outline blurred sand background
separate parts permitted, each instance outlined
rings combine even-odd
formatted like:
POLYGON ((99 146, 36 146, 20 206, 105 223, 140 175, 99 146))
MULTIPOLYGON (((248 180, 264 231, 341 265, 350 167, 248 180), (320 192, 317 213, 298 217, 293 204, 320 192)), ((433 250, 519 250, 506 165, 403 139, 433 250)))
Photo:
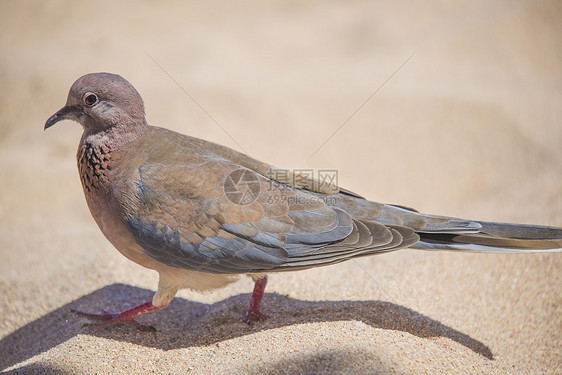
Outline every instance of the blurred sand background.
POLYGON ((271 318, 250 328, 241 322, 253 284, 248 279, 207 296, 183 290, 169 308, 141 319, 159 328, 156 334, 139 332, 125 325, 106 330, 80 328, 85 321, 67 312, 71 307, 94 312, 127 308, 152 298, 158 275, 126 260, 103 237, 86 208, 75 164, 75 151, 82 130, 79 125, 66 121, 43 133, 44 121, 64 104, 69 87, 82 74, 103 70, 123 75, 138 89, 145 101, 149 123, 224 144, 283 168, 338 169, 339 184, 376 201, 407 205, 424 212, 486 220, 562 226, 562 3, 558 1, 380 1, 148 2, 76 1, 0 1, 0 369, 21 373, 289 373, 560 373, 562 369, 562 254, 516 255, 486 255, 406 250, 320 269, 271 276, 263 304, 271 318), (216 120, 232 140, 171 80, 158 64, 216 120))

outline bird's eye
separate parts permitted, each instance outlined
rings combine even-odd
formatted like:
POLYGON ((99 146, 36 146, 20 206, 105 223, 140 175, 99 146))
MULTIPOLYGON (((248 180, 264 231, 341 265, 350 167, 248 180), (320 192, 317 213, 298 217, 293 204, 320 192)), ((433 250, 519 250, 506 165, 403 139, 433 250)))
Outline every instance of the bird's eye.
POLYGON ((97 95, 91 92, 88 92, 84 94, 83 100, 84 104, 85 104, 90 107, 98 103, 99 99, 98 99, 97 95))

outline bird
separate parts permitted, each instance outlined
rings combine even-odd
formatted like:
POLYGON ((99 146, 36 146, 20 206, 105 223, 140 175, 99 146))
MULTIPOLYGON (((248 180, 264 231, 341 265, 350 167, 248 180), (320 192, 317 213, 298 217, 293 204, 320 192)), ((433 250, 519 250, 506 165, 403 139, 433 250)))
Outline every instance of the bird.
POLYGON ((408 207, 370 201, 331 182, 274 167, 230 148, 148 124, 142 98, 133 85, 121 76, 110 73, 89 73, 76 80, 70 89, 65 106, 49 118, 44 125, 45 130, 63 120, 77 121, 84 128, 77 151, 77 165, 87 205, 102 233, 119 252, 130 260, 159 274, 158 288, 150 301, 121 312, 97 314, 73 310, 76 314, 90 319, 90 327, 105 327, 126 323, 144 330, 155 329, 136 320, 140 316, 167 308, 179 290, 212 291, 234 282, 244 275, 250 276, 255 283, 245 321, 251 325, 265 317, 261 306, 268 274, 330 265, 359 257, 386 253, 405 248, 429 250, 524 253, 562 251, 562 228, 556 227, 488 222, 425 214, 408 207))

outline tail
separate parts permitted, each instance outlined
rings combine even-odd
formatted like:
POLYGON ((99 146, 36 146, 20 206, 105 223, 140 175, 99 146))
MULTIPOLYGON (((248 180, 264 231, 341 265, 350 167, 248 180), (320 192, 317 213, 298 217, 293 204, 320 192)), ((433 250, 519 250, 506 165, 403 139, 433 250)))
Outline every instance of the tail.
POLYGON ((413 248, 429 250, 455 250, 479 252, 518 253, 541 252, 553 252, 562 251, 562 228, 542 226, 513 224, 478 221, 469 221, 474 229, 462 233, 446 232, 441 233, 418 231, 420 238, 419 242, 410 247, 413 248), (480 226, 478 229, 474 228, 480 226))
POLYGON ((337 201, 335 205, 349 213, 354 219, 374 222, 395 228, 404 227, 413 232, 420 238, 416 243, 408 243, 406 247, 428 250, 447 250, 481 252, 514 253, 547 252, 562 252, 562 228, 544 226, 488 222, 433 215, 424 214, 408 207, 372 202, 347 192, 343 192, 337 195, 337 201))

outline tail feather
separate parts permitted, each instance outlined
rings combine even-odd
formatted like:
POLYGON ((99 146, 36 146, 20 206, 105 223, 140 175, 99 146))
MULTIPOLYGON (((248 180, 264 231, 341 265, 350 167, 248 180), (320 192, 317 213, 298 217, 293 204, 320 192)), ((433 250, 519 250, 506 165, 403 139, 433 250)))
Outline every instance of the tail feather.
POLYGON ((455 250, 479 252, 521 253, 534 252, 551 252, 562 251, 562 229, 554 227, 477 221, 482 227, 475 233, 429 233, 419 232, 420 240, 417 244, 413 245, 412 248, 431 250, 455 250))
POLYGON ((337 195, 337 200, 334 205, 349 213, 354 219, 366 222, 374 222, 390 227, 396 226, 410 228, 420 237, 418 242, 408 246, 412 248, 430 250, 455 250, 460 251, 509 253, 548 252, 562 251, 562 228, 543 226, 514 224, 469 220, 451 217, 423 214, 409 207, 372 202, 344 192, 337 195))

